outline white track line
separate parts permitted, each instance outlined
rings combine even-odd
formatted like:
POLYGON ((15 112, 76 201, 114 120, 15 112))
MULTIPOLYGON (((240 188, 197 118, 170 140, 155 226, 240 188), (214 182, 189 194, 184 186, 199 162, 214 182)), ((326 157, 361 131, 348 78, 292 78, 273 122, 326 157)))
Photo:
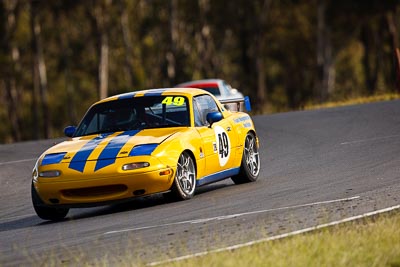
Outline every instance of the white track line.
POLYGON ((33 158, 31 159, 27 159, 12 161, 4 162, 0 162, 0 166, 3 165, 5 165, 19 163, 31 161, 35 161, 36 159, 37 158, 33 158))
POLYGON ((375 138, 367 139, 358 140, 345 142, 343 142, 339 145, 345 145, 359 143, 375 141, 378 141, 386 139, 395 138, 400 137, 400 135, 390 135, 392 136, 387 136, 375 138))
POLYGON ((241 216, 251 215, 256 214, 269 212, 282 210, 298 208, 310 206, 326 204, 338 202, 342 202, 354 200, 360 198, 360 196, 354 196, 354 197, 338 199, 334 200, 323 201, 311 203, 292 206, 282 207, 278 208, 255 211, 234 214, 207 218, 192 220, 178 222, 163 224, 133 228, 124 229, 111 231, 103 233, 103 235, 115 234, 125 232, 142 230, 156 228, 165 227, 174 225, 187 224, 194 224, 212 221, 215 220, 222 220, 240 217, 241 216))
POLYGON ((400 205, 396 205, 391 207, 371 212, 365 213, 364 214, 351 217, 336 221, 307 228, 287 233, 279 235, 248 242, 214 250, 196 253, 174 258, 168 260, 162 261, 152 262, 146 265, 153 266, 189 259, 196 257, 203 256, 213 253, 215 253, 232 250, 249 246, 264 242, 271 241, 288 237, 309 232, 328 227, 348 222, 372 216, 383 213, 392 211, 398 209, 400 209, 400 205))

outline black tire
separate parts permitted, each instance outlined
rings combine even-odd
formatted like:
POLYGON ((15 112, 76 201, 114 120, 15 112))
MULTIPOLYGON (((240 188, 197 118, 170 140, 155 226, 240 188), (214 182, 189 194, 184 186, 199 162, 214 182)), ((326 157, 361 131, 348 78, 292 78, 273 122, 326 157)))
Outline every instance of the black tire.
POLYGON ((183 152, 180 156, 178 160, 176 172, 173 184, 169 193, 165 194, 166 198, 172 200, 184 200, 191 199, 194 195, 196 187, 196 169, 193 158, 191 156, 188 152, 183 152))
POLYGON ((43 202, 40 198, 35 189, 33 183, 31 186, 31 194, 33 206, 36 213, 41 219, 55 221, 59 221, 65 218, 69 211, 69 208, 57 207, 51 207, 45 206, 43 202))
POLYGON ((235 184, 241 184, 256 181, 258 177, 260 169, 260 159, 255 135, 250 132, 246 135, 240 170, 238 175, 231 177, 231 178, 235 184))

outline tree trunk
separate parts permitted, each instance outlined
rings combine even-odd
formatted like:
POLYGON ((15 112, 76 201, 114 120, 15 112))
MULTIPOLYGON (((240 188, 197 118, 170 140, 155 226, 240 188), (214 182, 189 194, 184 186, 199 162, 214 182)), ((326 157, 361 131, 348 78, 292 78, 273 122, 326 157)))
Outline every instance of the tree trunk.
POLYGON ((332 47, 330 39, 330 31, 328 26, 326 22, 326 0, 319 0, 317 8, 317 70, 316 91, 319 96, 320 103, 327 101, 329 94, 333 91, 334 83, 334 73, 333 64, 332 47))
POLYGON ((19 8, 19 1, 4 1, 5 21, 5 34, 2 45, 6 55, 10 58, 10 64, 8 68, 8 73, 3 77, 3 87, 4 85, 7 100, 5 104, 7 108, 8 117, 10 118, 11 128, 11 132, 13 141, 20 141, 22 137, 21 129, 22 125, 20 114, 20 109, 17 107, 21 100, 21 95, 20 88, 17 81, 21 73, 21 67, 19 50, 12 38, 14 35, 16 28, 16 21, 18 20, 19 8))
POLYGON ((214 48, 210 25, 209 24, 208 19, 210 8, 210 0, 199 0, 199 6, 200 12, 199 19, 201 23, 200 26, 201 27, 199 35, 197 35, 197 42, 199 54, 199 58, 201 58, 200 65, 200 71, 204 79, 205 78, 209 78, 214 76, 214 67, 213 60, 212 56, 214 52, 214 48))
POLYGON ((266 83, 265 70, 264 59, 260 56, 256 58, 256 62, 257 80, 257 109, 262 112, 264 111, 266 103, 266 90, 267 92, 266 83))
POLYGON ((177 45, 179 33, 178 32, 178 19, 177 15, 178 9, 178 4, 177 0, 171 0, 169 8, 170 8, 170 26, 169 24, 170 32, 170 48, 166 55, 167 63, 167 74, 171 84, 175 84, 177 83, 176 76, 176 67, 177 45))
POLYGON ((398 29, 397 28, 395 18, 392 12, 393 11, 389 11, 386 16, 387 23, 388 25, 391 42, 392 49, 393 53, 394 68, 395 82, 396 89, 399 94, 400 92, 400 54, 398 29))
POLYGON ((108 38, 108 34, 103 32, 102 34, 101 32, 100 45, 100 53, 99 74, 99 98, 102 99, 106 98, 108 95, 108 84, 109 58, 109 51, 108 38))
MULTIPOLYGON (((70 47, 70 42, 69 38, 70 34, 70 30, 68 28, 58 34, 58 45, 60 48, 60 63, 61 61, 60 68, 64 75, 65 86, 66 94, 65 105, 66 103, 66 109, 68 112, 67 116, 69 123, 76 124, 77 122, 77 110, 75 105, 75 101, 76 89, 74 83, 74 78, 72 74, 71 66, 71 62, 72 50, 70 47)), ((62 13, 56 13, 56 22, 58 25, 62 25, 62 23, 69 19, 62 13)))
MULTIPOLYGON (((41 115, 43 119, 43 137, 47 139, 50 135, 50 131, 49 122, 50 124, 48 105, 48 98, 47 94, 48 89, 46 69, 46 66, 44 58, 42 42, 41 37, 41 27, 38 16, 39 7, 37 2, 31 1, 31 25, 32 41, 33 63, 33 68, 34 88, 35 86, 34 94, 39 93, 41 105, 41 115)), ((38 121, 35 122, 40 125, 38 121)))
MULTIPOLYGON (((239 23, 237 32, 238 36, 238 48, 240 52, 239 58, 240 62, 239 67, 240 65, 242 75, 240 75, 240 83, 247 86, 249 88, 249 92, 252 99, 256 99, 256 91, 252 89, 257 87, 256 80, 256 78, 254 74, 252 56, 249 52, 251 47, 253 43, 251 37, 253 36, 252 29, 247 23, 239 23)), ((248 14, 252 14, 253 12, 247 1, 240 1, 241 5, 238 9, 238 21, 244 21, 248 18, 248 14)), ((255 104, 256 109, 258 104, 255 104)))
POLYGON ((261 7, 260 12, 258 16, 257 27, 256 44, 255 53, 254 58, 255 56, 255 66, 257 78, 257 99, 256 106, 257 110, 263 112, 266 106, 266 97, 267 91, 265 69, 265 61, 264 63, 265 56, 266 34, 267 18, 267 14, 269 10, 270 2, 269 0, 263 0, 261 3, 261 7))
POLYGON ((112 0, 103 0, 105 1, 93 2, 94 7, 93 8, 94 17, 96 24, 96 34, 98 42, 98 55, 99 59, 98 74, 98 94, 100 99, 105 99, 108 95, 108 86, 109 64, 109 26, 110 16, 109 14, 111 6, 112 0))
POLYGON ((396 85, 397 91, 400 95, 400 49, 398 48, 396 48, 395 53, 395 57, 396 65, 395 69, 396 75, 396 85))
POLYGON ((11 124, 12 129, 11 127, 12 140, 15 141, 20 141, 21 139, 21 121, 19 116, 18 115, 18 106, 17 89, 15 81, 15 79, 10 77, 11 78, 4 80, 4 85, 6 90, 7 106, 7 111, 11 124))
POLYGON ((378 73, 381 60, 380 61, 381 55, 380 47, 378 43, 380 40, 379 34, 379 30, 373 29, 373 24, 377 22, 371 21, 367 21, 362 29, 361 35, 361 39, 364 45, 364 49, 363 66, 365 75, 367 92, 369 95, 373 95, 376 91, 378 78, 378 73))
POLYGON ((125 67, 127 75, 127 80, 128 86, 129 88, 133 88, 135 81, 135 77, 133 59, 134 59, 132 39, 130 31, 129 22, 129 15, 126 1, 120 1, 120 20, 122 31, 123 40, 125 49, 125 67))

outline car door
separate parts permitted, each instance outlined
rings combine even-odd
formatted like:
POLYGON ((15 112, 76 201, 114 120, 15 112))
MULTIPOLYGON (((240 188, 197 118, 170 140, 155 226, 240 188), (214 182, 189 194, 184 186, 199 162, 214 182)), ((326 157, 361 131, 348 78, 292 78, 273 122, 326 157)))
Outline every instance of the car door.
POLYGON ((204 176, 208 176, 232 168, 234 164, 236 147, 237 147, 237 136, 232 126, 228 120, 223 119, 214 123, 210 128, 210 126, 206 119, 207 113, 220 111, 217 105, 212 97, 208 95, 202 95, 200 96, 196 96, 193 101, 194 111, 195 126, 202 139, 202 145, 203 155, 205 159, 205 165, 204 176))

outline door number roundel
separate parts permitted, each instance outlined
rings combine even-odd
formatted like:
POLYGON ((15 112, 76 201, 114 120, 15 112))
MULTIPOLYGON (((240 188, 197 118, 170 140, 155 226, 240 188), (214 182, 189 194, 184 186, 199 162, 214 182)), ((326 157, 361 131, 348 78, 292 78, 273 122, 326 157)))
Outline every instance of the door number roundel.
POLYGON ((215 130, 216 141, 218 157, 219 159, 219 163, 221 167, 225 165, 228 161, 230 156, 231 148, 230 140, 228 135, 226 131, 220 126, 215 126, 214 130, 215 130))

